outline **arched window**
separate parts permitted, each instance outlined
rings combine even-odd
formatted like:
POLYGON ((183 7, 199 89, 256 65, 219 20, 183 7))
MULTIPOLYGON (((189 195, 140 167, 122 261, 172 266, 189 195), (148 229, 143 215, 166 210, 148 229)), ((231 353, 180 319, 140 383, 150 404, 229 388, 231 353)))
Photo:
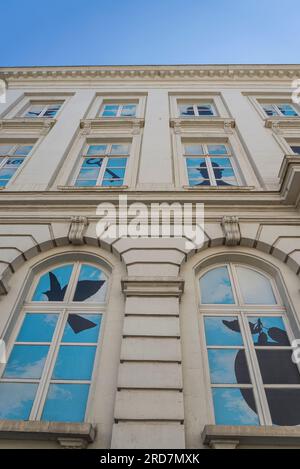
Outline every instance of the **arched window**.
POLYGON ((291 332, 279 294, 274 281, 260 271, 237 264, 226 264, 217 266, 203 273, 199 280, 200 291, 201 316, 203 320, 203 328, 207 351, 207 371, 211 386, 212 405, 216 424, 229 425, 300 425, 300 376, 298 366, 292 362, 291 332))
POLYGON ((56 266, 36 278, 25 302, 13 340, 9 357, 0 379, 0 419, 40 420, 49 421, 80 422, 84 420, 99 340, 102 315, 105 309, 107 278, 103 271, 94 265, 75 262, 56 266))

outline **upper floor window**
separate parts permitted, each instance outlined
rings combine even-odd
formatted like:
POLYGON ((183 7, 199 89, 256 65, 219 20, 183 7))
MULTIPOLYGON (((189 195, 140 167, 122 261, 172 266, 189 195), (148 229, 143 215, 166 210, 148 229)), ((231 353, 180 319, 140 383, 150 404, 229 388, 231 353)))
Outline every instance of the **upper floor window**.
POLYGON ((100 113, 101 117, 134 117, 136 116, 137 104, 131 103, 117 104, 119 103, 113 104, 105 104, 102 109, 100 113))
POLYGON ((187 173, 190 186, 230 186, 238 184, 232 164, 232 156, 228 145, 224 144, 217 144, 213 143, 201 144, 195 144, 193 143, 184 145, 184 155, 186 162, 187 173))
POLYGON ((25 112, 24 117, 28 117, 35 118, 39 117, 54 118, 58 112, 62 105, 62 103, 60 102, 56 102, 54 103, 39 103, 33 104, 33 103, 27 108, 25 112))
POLYGON ((279 103, 273 104, 263 103, 262 106, 266 115, 269 116, 283 116, 287 117, 292 116, 297 116, 299 115, 294 106, 288 103, 279 103))
POLYGON ((179 106, 180 116, 217 116, 216 111, 214 106, 210 103, 203 103, 199 104, 182 104, 179 106))
POLYGON ((0 145, 0 187, 5 187, 9 182, 31 151, 34 145, 20 144, 9 144, 5 143, 0 145))
POLYGON ((296 154, 300 155, 300 144, 298 145, 293 145, 292 143, 291 147, 292 151, 296 154))
POLYGON ((200 300, 207 351, 208 372, 210 379, 215 422, 222 425, 300 425, 300 375, 298 367, 292 361, 291 333, 285 312, 275 285, 271 279, 255 269, 235 264, 227 264, 210 269, 200 279, 200 300))
POLYGON ((124 182, 125 173, 130 150, 130 144, 104 143, 106 144, 92 144, 87 146, 82 156, 81 164, 75 182, 75 186, 80 187, 107 186, 122 186, 124 182))
POLYGON ((94 362, 99 346, 99 335, 106 296, 107 278, 103 271, 93 265, 76 262, 57 266, 37 278, 24 306, 13 342, 11 346, 8 361, 0 377, 0 419, 34 420, 76 422, 82 422, 85 418, 87 403, 94 370, 94 362))

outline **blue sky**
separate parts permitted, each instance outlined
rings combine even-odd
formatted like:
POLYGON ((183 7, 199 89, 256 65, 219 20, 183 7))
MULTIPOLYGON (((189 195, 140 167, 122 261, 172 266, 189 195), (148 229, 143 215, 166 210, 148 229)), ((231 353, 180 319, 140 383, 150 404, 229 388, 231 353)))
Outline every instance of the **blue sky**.
POLYGON ((121 0, 53 0, 45 2, 38 0, 2 0, 0 10, 1 23, 0 66, 53 65, 169 64, 184 63, 300 63, 300 40, 299 27, 300 7, 299 0, 121 0))

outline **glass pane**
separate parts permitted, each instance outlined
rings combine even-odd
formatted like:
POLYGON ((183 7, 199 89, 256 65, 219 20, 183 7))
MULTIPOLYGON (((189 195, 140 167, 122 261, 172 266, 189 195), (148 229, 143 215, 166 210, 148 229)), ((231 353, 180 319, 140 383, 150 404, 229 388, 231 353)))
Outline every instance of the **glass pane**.
POLYGON ((216 345, 225 346, 239 346, 243 345, 243 341, 238 320, 237 317, 223 316, 225 317, 217 316, 211 317, 205 317, 205 328, 206 342, 208 346, 218 346, 216 345))
POLYGON ((129 144, 113 144, 111 150, 111 154, 114 155, 125 155, 129 154, 129 144))
POLYGON ((298 115, 292 106, 288 104, 278 104, 278 107, 280 111, 281 111, 284 116, 296 116, 298 115))
POLYGON ((202 145, 192 144, 194 145, 190 144, 192 145, 186 145, 184 146, 185 150, 185 154, 190 155, 200 155, 204 154, 203 147, 202 145))
POLYGON ((259 364, 262 377, 264 384, 300 384, 300 376, 298 368, 292 361, 292 354, 291 350, 280 350, 276 349, 270 350, 257 349, 256 351, 257 357, 259 364))
POLYGON ((194 110, 193 105, 181 105, 180 107, 179 105, 180 115, 183 116, 194 116, 194 110))
POLYGON ((198 168, 202 167, 206 167, 206 162, 205 158, 186 158, 187 166, 188 168, 193 167, 193 168, 197 167, 198 168))
POLYGON ((32 105, 27 112, 26 111, 25 117, 38 117, 41 113, 43 110, 45 106, 43 105, 32 105))
POLYGON ((208 146, 207 144, 208 152, 211 155, 215 155, 226 154, 228 153, 227 148, 226 146, 221 144, 222 145, 210 144, 208 146))
POLYGON ((215 175, 217 185, 220 186, 236 185, 237 181, 235 177, 234 172, 232 169, 225 168, 225 169, 215 167, 215 164, 213 164, 214 175, 215 175))
POLYGON ((96 186, 97 182, 97 180, 89 180, 77 179, 76 183, 75 181, 75 186, 78 187, 92 187, 96 186))
POLYGON ((87 152, 87 155, 101 155, 105 154, 107 146, 108 145, 102 144, 104 145, 90 145, 87 152))
POLYGON ((114 180, 115 179, 121 179, 123 180, 125 173, 125 168, 111 168, 113 169, 107 168, 104 175, 104 179, 114 180))
POLYGON ((99 173, 99 169, 87 168, 82 168, 79 173, 78 178, 79 179, 90 179, 94 180, 97 179, 99 173))
POLYGON ((116 167, 126 167, 127 159, 128 158, 117 158, 113 157, 115 158, 109 158, 108 160, 107 167, 111 168, 116 167))
POLYGON ((3 179, 0 179, 0 187, 5 187, 8 181, 3 179))
POLYGON ((0 383, 0 419, 23 420, 28 420, 36 393, 38 386, 37 384, 25 383, 0 383))
POLYGON ((41 419, 45 421, 70 422, 82 422, 84 419, 86 406, 89 390, 89 384, 50 384, 43 412, 41 419))
POLYGON ((117 115, 117 110, 118 112, 119 105, 105 105, 104 108, 102 115, 102 116, 107 117, 113 117, 117 115))
POLYGON ((4 167, 4 168, 0 170, 0 178, 5 180, 9 180, 12 177, 16 170, 15 168, 4 167))
POLYGON ((122 186, 123 184, 123 179, 104 179, 102 182, 102 186, 111 187, 118 186, 122 186))
POLYGON ((273 105, 264 104, 262 105, 264 110, 268 117, 269 116, 274 116, 278 115, 278 113, 276 109, 275 109, 273 105))
POLYGON ((127 104, 129 105, 124 105, 122 109, 121 116, 135 116, 136 112, 136 105, 134 104, 127 104))
POLYGON ((0 147, 0 156, 3 156, 9 154, 13 147, 13 145, 5 144, 1 144, 0 147))
POLYGON ((8 158, 4 166, 4 168, 14 168, 16 170, 23 162, 25 158, 21 158, 11 157, 9 158, 8 158))
POLYGON ((211 184, 210 180, 208 179, 206 179, 206 180, 200 177, 201 178, 194 179, 190 178, 189 181, 189 186, 193 187, 194 186, 210 186, 211 184))
POLYGON ((99 269, 90 265, 83 264, 80 269, 80 273, 74 296, 73 301, 88 302, 102 302, 105 300, 106 290, 106 281, 107 279, 104 273, 99 269))
POLYGON ((300 389, 266 389, 265 391, 271 415, 272 421, 274 425, 285 426, 294 426, 300 424, 300 389))
POLYGON ((37 379, 41 377, 45 362, 48 354, 49 346, 41 345, 15 345, 10 356, 7 364, 5 370, 3 377, 6 378, 12 378, 37 379))
POLYGON ((62 342, 85 343, 97 343, 98 339, 101 322, 101 315, 89 314, 81 314, 69 313, 62 340, 62 342))
POLYGON ((56 268, 49 272, 41 276, 32 299, 32 301, 63 301, 67 287, 68 286, 73 267, 72 263, 71 265, 66 265, 56 268))
POLYGON ((199 115, 210 115, 208 116, 214 115, 212 107, 210 104, 204 104, 202 105, 198 105, 197 107, 199 115))
POLYGON ((98 172, 101 166, 103 161, 103 158, 84 158, 83 162, 82 167, 87 168, 94 168, 98 170, 98 172))
POLYGON ((297 145, 298 146, 292 145, 294 146, 291 146, 292 151, 296 154, 299 154, 300 156, 300 144, 299 146, 297 145))
POLYGON ((272 317, 265 316, 261 317, 248 317, 250 330, 253 338, 253 344, 261 346, 289 346, 290 344, 289 340, 283 321, 281 317, 272 317))
POLYGON ((259 304, 263 305, 267 304, 271 305, 276 304, 276 301, 270 280, 263 275, 254 270, 238 266, 240 267, 236 267, 237 274, 240 287, 245 304, 259 304))
POLYGON ((208 353, 211 381, 214 384, 251 384, 246 358, 244 350, 232 349, 209 349, 208 353))
POLYGON ((25 156, 29 154, 33 147, 33 145, 19 145, 14 152, 14 155, 21 156, 25 156))
POLYGON ((55 117, 55 116, 60 108, 62 106, 58 104, 54 104, 56 105, 50 105, 46 110, 43 115, 45 117, 55 117))
POLYGON ((222 266, 213 269, 209 271, 201 277, 200 281, 201 301, 202 304, 233 304, 235 303, 232 290, 231 283, 229 276, 228 270, 226 266, 222 266))
POLYGON ((63 344, 60 348, 52 376, 52 379, 67 380, 90 380, 92 374, 94 359, 96 348, 95 346, 64 346, 63 344))
POLYGON ((252 389, 220 388, 213 388, 213 396, 215 415, 216 424, 223 425, 259 425, 259 421, 257 413, 253 391, 252 389))
POLYGON ((217 167, 224 168, 232 168, 232 166, 229 158, 222 157, 224 158, 210 158, 210 160, 212 163, 212 165, 217 167))
POLYGON ((17 342, 51 342, 58 318, 58 314, 35 313, 37 314, 30 313, 26 313, 22 326, 17 338, 17 342))

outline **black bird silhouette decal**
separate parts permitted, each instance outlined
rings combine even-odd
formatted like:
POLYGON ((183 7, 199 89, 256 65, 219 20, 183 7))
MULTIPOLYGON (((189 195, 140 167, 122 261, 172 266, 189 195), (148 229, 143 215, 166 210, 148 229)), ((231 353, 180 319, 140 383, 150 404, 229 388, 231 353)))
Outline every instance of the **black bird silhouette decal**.
MULTIPOLYGON (((83 301, 95 294, 102 287, 106 280, 81 280, 83 281, 78 281, 75 292, 74 296, 73 301, 83 301)), ((50 290, 43 292, 48 298, 49 301, 63 301, 68 284, 62 288, 55 274, 49 271, 50 286, 50 290)))
MULTIPOLYGON (((292 389, 280 389, 280 396, 277 389, 267 389, 266 391, 273 423, 276 425, 299 425, 300 421, 299 408, 300 392, 292 389), (279 399, 283 399, 283 405, 278 405, 279 399)), ((267 376, 267 382, 277 383, 278 373, 286 373, 287 377, 291 373, 295 382, 292 384, 298 384, 298 379, 295 373, 294 365, 291 360, 289 354, 286 356, 288 360, 287 363, 278 350, 273 350, 272 357, 276 366, 272 366, 270 362, 270 356, 264 354, 264 350, 258 349, 256 350, 262 377, 267 376)), ((248 322, 252 336, 258 334, 257 342, 253 345, 262 346, 286 346, 290 344, 286 331, 277 327, 265 328, 262 321, 259 317, 256 323, 248 322), (273 341, 268 341, 270 337, 273 341)), ((244 350, 239 350, 236 356, 234 366, 237 383, 241 384, 249 382, 249 375, 247 363, 244 350)), ((257 414, 256 406, 252 390, 250 389, 240 388, 241 393, 248 406, 257 414)), ((238 320, 229 321, 223 320, 223 324, 231 330, 235 332, 241 332, 238 320)))
POLYGON ((42 293, 48 297, 48 301, 63 301, 65 294, 67 286, 67 284, 65 287, 61 288, 61 286, 56 276, 56 275, 51 272, 49 272, 50 286, 50 290, 42 293))
POLYGON ((79 315, 75 314, 69 314, 68 317, 67 321, 70 326, 75 334, 77 334, 82 331, 85 330, 93 328, 97 326, 95 323, 79 315))

